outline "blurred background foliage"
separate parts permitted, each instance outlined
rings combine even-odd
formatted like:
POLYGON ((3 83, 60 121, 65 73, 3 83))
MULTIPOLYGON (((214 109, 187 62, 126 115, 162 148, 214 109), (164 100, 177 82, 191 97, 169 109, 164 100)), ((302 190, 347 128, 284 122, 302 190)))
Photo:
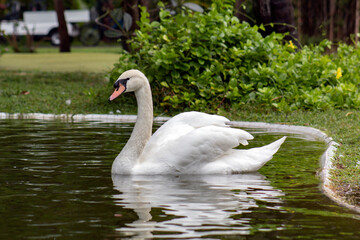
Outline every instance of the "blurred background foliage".
MULTIPOLYGON (((120 73, 131 68, 138 68, 144 72, 152 83, 155 101, 165 109, 184 109, 216 111, 221 108, 239 108, 248 104, 256 104, 286 112, 302 109, 360 108, 360 91, 359 52, 357 42, 360 0, 327 0, 317 1, 285 0, 229 0, 197 1, 193 2, 177 1, 125 0, 121 1, 101 0, 74 1, 68 0, 65 3, 66 8, 87 8, 105 6, 110 12, 119 9, 131 16, 131 24, 119 26, 123 34, 118 35, 124 50, 109 77, 114 81, 120 73)), ((52 1, 23 1, 22 6, 29 8, 35 3, 46 5, 46 9, 52 9, 52 1)), ((112 14, 112 20, 122 22, 124 14, 112 14)), ((109 26, 109 31, 116 28, 109 26)))
POLYGON ((264 25, 251 25, 233 16, 233 4, 215 0, 210 11, 202 12, 194 12, 185 8, 174 16, 162 5, 159 21, 150 21, 146 8, 142 9, 141 19, 138 24, 139 28, 129 42, 132 52, 122 54, 111 75, 113 82, 123 71, 133 68, 137 68, 145 72, 152 84, 155 101, 165 108, 202 110, 211 109, 215 111, 221 107, 239 108, 246 104, 256 104, 274 108, 287 112, 302 109, 360 108, 360 93, 358 89, 360 81, 360 52, 356 47, 343 43, 338 45, 338 52, 326 54, 332 47, 332 43, 326 40, 314 45, 304 46, 301 50, 290 40, 285 39, 287 34, 272 33, 264 37, 260 32, 265 30, 264 25))
MULTIPOLYGON (((315 0, 311 1, 299 0, 233 0, 235 11, 235 15, 242 21, 246 21, 253 25, 266 24, 284 22, 283 19, 289 18, 290 13, 291 25, 296 30, 299 41, 303 45, 307 44, 318 43, 326 38, 333 42, 344 42, 351 43, 355 37, 355 28, 360 28, 357 24, 359 16, 359 0, 315 0)), ((140 9, 128 6, 135 6, 142 5, 148 8, 151 18, 155 20, 158 18, 158 11, 157 7, 159 0, 64 0, 65 9, 90 9, 99 5, 108 5, 114 8, 122 8, 133 16, 136 20, 140 20, 133 14, 140 9)), ((0 19, 5 17, 11 9, 11 4, 20 3, 22 11, 29 10, 54 10, 54 0, 0 0, 1 9, 0 14, 0 19)), ((164 0, 162 1, 166 6, 175 5, 179 8, 186 2, 197 4, 206 10, 210 7, 213 1, 209 0, 164 0)), ((274 30, 269 27, 266 32, 274 30)))

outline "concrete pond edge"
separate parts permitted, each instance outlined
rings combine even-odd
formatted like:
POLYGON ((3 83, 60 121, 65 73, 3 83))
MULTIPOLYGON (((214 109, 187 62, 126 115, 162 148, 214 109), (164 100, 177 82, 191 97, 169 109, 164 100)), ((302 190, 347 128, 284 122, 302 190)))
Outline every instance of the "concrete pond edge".
MULTIPOLYGON (((338 195, 331 188, 331 182, 329 178, 329 171, 332 167, 332 161, 338 145, 332 138, 328 136, 323 132, 315 128, 304 126, 289 125, 259 122, 231 121, 229 125, 236 127, 250 128, 267 129, 273 132, 284 133, 299 134, 314 138, 326 142, 327 147, 321 158, 320 163, 321 170, 319 173, 321 180, 321 189, 326 196, 338 204, 357 212, 360 213, 360 208, 356 206, 346 203, 344 199, 338 195)), ((32 113, 14 113, 12 114, 0 112, 0 119, 26 119, 49 120, 56 120, 54 119, 69 121, 73 121, 77 122, 82 121, 117 122, 135 122, 137 117, 136 115, 125 115, 103 114, 54 114, 32 113)), ((168 117, 155 117, 154 122, 164 122, 171 118, 168 117)))

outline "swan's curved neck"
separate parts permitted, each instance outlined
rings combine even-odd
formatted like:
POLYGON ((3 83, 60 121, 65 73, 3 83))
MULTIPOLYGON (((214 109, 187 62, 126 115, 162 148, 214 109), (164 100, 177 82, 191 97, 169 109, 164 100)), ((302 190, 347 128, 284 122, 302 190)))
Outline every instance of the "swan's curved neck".
POLYGON ((132 168, 137 162, 147 142, 151 136, 152 132, 153 116, 153 108, 151 92, 150 86, 147 81, 145 85, 135 92, 136 100, 137 98, 138 110, 137 119, 132 133, 127 143, 121 152, 115 160, 113 164, 112 171, 114 173, 130 173, 132 168))
POLYGON ((140 156, 147 142, 151 136, 152 132, 153 118, 153 107, 150 87, 148 83, 147 85, 138 90, 135 94, 137 100, 138 108, 137 119, 133 131, 129 140, 127 144, 131 145, 137 151, 136 160, 140 156))

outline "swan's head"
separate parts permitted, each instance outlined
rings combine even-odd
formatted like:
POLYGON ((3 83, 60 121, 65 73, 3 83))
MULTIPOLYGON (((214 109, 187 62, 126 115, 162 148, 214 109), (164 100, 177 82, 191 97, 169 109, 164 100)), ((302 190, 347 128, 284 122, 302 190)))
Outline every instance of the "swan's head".
POLYGON ((114 84, 115 91, 113 93, 109 98, 109 102, 113 100, 125 92, 135 92, 141 88, 146 84, 148 84, 148 81, 144 74, 138 70, 129 70, 121 74, 114 84))

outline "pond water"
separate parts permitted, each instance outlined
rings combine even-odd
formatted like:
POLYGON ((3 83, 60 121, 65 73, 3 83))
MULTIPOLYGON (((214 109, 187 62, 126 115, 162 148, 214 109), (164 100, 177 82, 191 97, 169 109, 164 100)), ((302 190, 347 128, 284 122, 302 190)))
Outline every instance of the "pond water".
MULTIPOLYGON (((132 130, 133 124, 127 123, 103 123, 93 122, 73 123, 56 121, 18 120, 0 120, 0 239, 140 239, 159 238, 251 239, 360 239, 360 216, 335 204, 321 193, 316 172, 319 167, 319 159, 325 148, 325 144, 299 135, 290 135, 276 156, 257 173, 225 176, 214 175, 198 176, 111 176, 110 169, 113 160, 126 142, 132 130)), ((247 129, 255 135, 255 140, 251 141, 250 147, 262 145, 275 140, 284 134, 267 133, 254 129, 247 129)))

